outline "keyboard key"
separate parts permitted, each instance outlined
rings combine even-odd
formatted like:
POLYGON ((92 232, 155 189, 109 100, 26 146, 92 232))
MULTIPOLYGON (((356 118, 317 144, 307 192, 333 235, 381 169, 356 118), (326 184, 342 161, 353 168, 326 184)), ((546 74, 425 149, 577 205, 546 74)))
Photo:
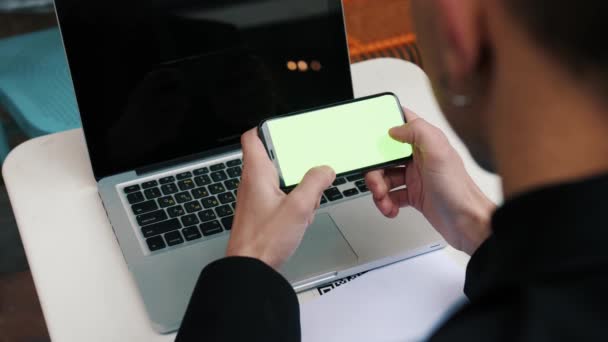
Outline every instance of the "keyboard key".
POLYGON ((233 202, 232 205, 233 209, 236 210, 236 206, 237 202, 233 202))
POLYGON ((140 229, 145 238, 146 238, 166 233, 175 230, 180 229, 181 225, 178 219, 174 218, 169 220, 146 226, 140 229))
POLYGON ((161 189, 164 195, 170 195, 178 192, 179 191, 177 187, 174 183, 170 183, 161 186, 161 189))
POLYGON ((162 197, 157 200, 159 205, 161 208, 165 208, 170 207, 175 205, 176 203, 172 196, 165 196, 167 197, 162 197))
POLYGON ((216 183, 218 184, 213 184, 208 187, 209 190, 211 194, 215 195, 226 191, 225 187, 220 183, 216 183))
POLYGON ((193 201, 185 204, 184 205, 186 212, 191 213, 199 211, 203 209, 199 201, 193 201))
POLYGON ((342 185, 347 183, 346 179, 341 177, 342 178, 338 178, 333 182, 333 186, 337 186, 342 185))
POLYGON ((151 188, 146 190, 145 189, 144 193, 147 199, 153 199, 163 196, 158 188, 151 188))
POLYGON ((231 215, 235 214, 234 213, 232 209, 229 205, 222 205, 224 206, 220 206, 215 209, 218 216, 221 217, 225 217, 231 215))
POLYGON ((132 210, 135 215, 138 215, 159 209, 157 204, 154 200, 150 200, 145 202, 133 205, 132 206, 132 210))
POLYGON ((320 202, 320 206, 321 205, 328 203, 328 201, 326 197, 322 195, 320 202))
POLYGON ((164 210, 157 210, 159 211, 155 211, 139 215, 135 218, 140 226, 144 226, 162 221, 166 220, 167 216, 164 210))
POLYGON ((216 182, 220 182, 228 179, 228 177, 224 171, 216 171, 218 172, 214 172, 211 174, 211 178, 216 182))
POLYGON ((167 213, 169 214, 169 217, 173 218, 181 216, 185 214, 185 212, 181 205, 179 205, 167 209, 167 213))
POLYGON ((220 233, 223 231, 222 227, 219 222, 217 220, 213 221, 212 221, 201 224, 199 227, 202 232, 204 236, 208 236, 220 233))
POLYGON ((233 190, 237 189, 240 183, 240 180, 238 179, 231 179, 224 182, 225 185, 228 190, 233 190))
POLYGON ((204 186, 208 185, 212 183, 211 178, 207 175, 203 175, 201 176, 195 177, 194 180, 197 186, 204 186))
POLYGON ((364 192, 368 192, 369 190, 364 180, 359 180, 361 181, 357 181, 355 184, 359 191, 363 193, 364 192))
POLYGON ((184 191, 193 189, 194 187, 195 189, 195 184, 193 180, 191 179, 187 179, 178 182, 178 187, 179 185, 180 190, 184 191))
POLYGON ((242 173, 242 169, 239 167, 234 167, 226 170, 227 173, 230 178, 235 178, 240 177, 242 173))
POLYGON ((141 190, 139 185, 132 185, 130 186, 126 187, 125 186, 124 191, 126 194, 141 190))
POLYGON ((142 188, 144 189, 153 188, 151 187, 156 187, 158 186, 158 182, 155 180, 151 180, 153 181, 150 181, 142 183, 142 188))
POLYGON ((355 195, 359 194, 359 191, 355 188, 350 189, 346 190, 343 192, 344 196, 349 197, 355 196, 355 195))
POLYGON ((222 204, 230 203, 236 201, 236 200, 232 193, 230 192, 225 192, 227 193, 223 193, 217 196, 219 200, 222 204))
POLYGON ((129 203, 130 204, 134 204, 139 203, 145 200, 145 199, 142 192, 140 191, 132 193, 131 193, 127 195, 127 199, 129 203))
POLYGON ((205 209, 207 209, 215 207, 219 205, 219 203, 217 199, 213 196, 209 197, 208 197, 201 200, 201 202, 205 209))
POLYGON ((195 214, 192 214, 188 215, 181 217, 181 221, 184 227, 195 225, 199 223, 199 221, 196 215, 195 214))
POLYGON ((178 180, 184 180, 192 177, 192 173, 190 172, 185 172, 181 173, 176 176, 178 180))
POLYGON ((201 238, 202 236, 200 232, 196 226, 192 226, 194 227, 189 227, 182 229, 182 233, 184 237, 187 241, 190 241, 195 240, 201 238))
POLYGON ((198 199, 203 198, 209 196, 209 194, 205 187, 200 187, 191 191, 192 193, 193 198, 198 199))
POLYGON ((229 167, 233 167, 242 165, 242 160, 240 159, 235 159, 237 160, 233 160, 226 162, 226 165, 229 167))
POLYGON ((234 216, 229 216, 221 219, 222 225, 223 225, 225 230, 231 230, 232 228, 232 227, 234 216))
POLYGON ((174 231, 164 235, 164 237, 166 241, 169 246, 174 246, 183 243, 184 241, 179 231, 174 231))
POLYGON ((210 166, 210 169, 213 173, 213 171, 217 171, 222 170, 226 168, 225 164, 221 163, 219 164, 217 164, 210 166))
POLYGON ((330 188, 324 192, 325 195, 329 201, 335 201, 339 200, 343 198, 343 196, 337 188, 330 188))
POLYGON ((175 178, 176 177, 170 176, 162 178, 159 180, 160 184, 164 184, 173 183, 175 182, 175 178))
POLYGON ((166 245, 162 237, 163 236, 158 236, 147 239, 146 242, 150 251, 156 251, 162 249, 166 247, 166 245))
POLYGON ((192 201, 192 198, 189 192, 182 192, 175 195, 176 200, 178 203, 182 203, 192 201))
POLYGON ((369 190, 367 186, 367 185, 364 184, 360 186, 357 186, 358 190, 363 193, 365 192, 369 192, 369 190))
POLYGON ((198 213, 199 218, 201 222, 205 222, 210 221, 216 218, 215 212, 211 209, 207 210, 205 210, 203 211, 198 213))
POLYGON ((204 168, 200 168, 193 171, 193 174, 196 176, 204 175, 209 173, 209 169, 206 167, 202 167, 204 168))
POLYGON ((346 177, 346 178, 349 182, 353 182, 355 181, 364 179, 365 175, 363 174, 354 174, 356 175, 351 175, 346 177))

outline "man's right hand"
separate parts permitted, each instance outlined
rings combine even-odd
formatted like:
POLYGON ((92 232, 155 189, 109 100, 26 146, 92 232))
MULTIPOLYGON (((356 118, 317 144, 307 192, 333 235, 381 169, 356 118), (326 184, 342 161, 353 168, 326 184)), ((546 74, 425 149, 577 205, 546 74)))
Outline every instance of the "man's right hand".
POLYGON ((370 172, 366 177, 366 182, 373 195, 375 204, 384 216, 391 218, 397 217, 400 208, 411 206, 420 211, 441 235, 454 247, 471 255, 491 235, 490 218, 496 207, 481 191, 466 171, 462 160, 441 131, 410 111, 406 110, 407 124, 390 130, 390 134, 395 140, 413 145, 414 151, 414 159, 404 166, 370 172))

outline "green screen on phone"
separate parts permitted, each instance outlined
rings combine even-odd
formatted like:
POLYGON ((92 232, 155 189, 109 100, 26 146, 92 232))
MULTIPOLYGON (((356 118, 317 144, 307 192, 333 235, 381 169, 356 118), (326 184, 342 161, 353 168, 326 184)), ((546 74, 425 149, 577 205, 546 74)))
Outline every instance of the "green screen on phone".
POLYGON ((411 146, 393 140, 388 133, 390 128, 404 124, 404 120, 398 99, 392 95, 389 94, 296 115, 267 120, 268 129, 282 176, 284 186, 288 187, 300 183, 304 176, 311 168, 324 165, 330 166, 339 174, 384 164, 410 157, 412 153, 411 146))

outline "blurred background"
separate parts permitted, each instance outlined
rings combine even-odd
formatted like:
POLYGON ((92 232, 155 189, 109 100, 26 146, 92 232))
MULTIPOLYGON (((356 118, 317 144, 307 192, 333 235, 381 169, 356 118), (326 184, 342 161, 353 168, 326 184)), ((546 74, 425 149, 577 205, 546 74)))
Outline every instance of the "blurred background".
MULTIPOLYGON (((66 111, 75 111, 75 105, 69 80, 63 84, 53 84, 52 88, 61 93, 53 97, 65 100, 43 105, 52 111, 37 113, 37 117, 21 117, 10 99, 10 92, 15 90, 26 71, 38 79, 37 84, 45 84, 41 78, 66 77, 65 65, 49 72, 48 64, 55 63, 64 64, 64 56, 60 46, 48 47, 45 33, 35 33, 57 27, 51 0, 0 0, 0 164, 9 150, 28 139, 41 135, 79 127, 77 115, 66 115, 66 111), (37 64, 23 66, 23 62, 37 64), (22 63, 16 66, 15 59, 22 63), (41 65, 43 69, 37 70, 41 65)), ((0 342, 17 341, 49 341, 48 335, 34 286, 3 182, 0 177, 0 342)), ((352 63, 380 57, 393 57, 410 61, 423 66, 415 40, 409 15, 409 0, 343 0, 352 63)), ((25 89, 33 93, 39 89, 25 89)))

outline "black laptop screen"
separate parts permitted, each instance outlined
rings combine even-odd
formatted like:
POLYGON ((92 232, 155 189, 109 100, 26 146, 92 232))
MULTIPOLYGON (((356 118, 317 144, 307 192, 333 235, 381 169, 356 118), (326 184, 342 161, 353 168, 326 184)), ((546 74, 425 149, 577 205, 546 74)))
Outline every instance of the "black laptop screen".
POLYGON ((263 118, 353 98, 343 20, 340 0, 114 0, 106 1, 56 0, 57 10, 94 172, 97 180, 115 174, 236 144, 243 132, 257 125, 263 118))

